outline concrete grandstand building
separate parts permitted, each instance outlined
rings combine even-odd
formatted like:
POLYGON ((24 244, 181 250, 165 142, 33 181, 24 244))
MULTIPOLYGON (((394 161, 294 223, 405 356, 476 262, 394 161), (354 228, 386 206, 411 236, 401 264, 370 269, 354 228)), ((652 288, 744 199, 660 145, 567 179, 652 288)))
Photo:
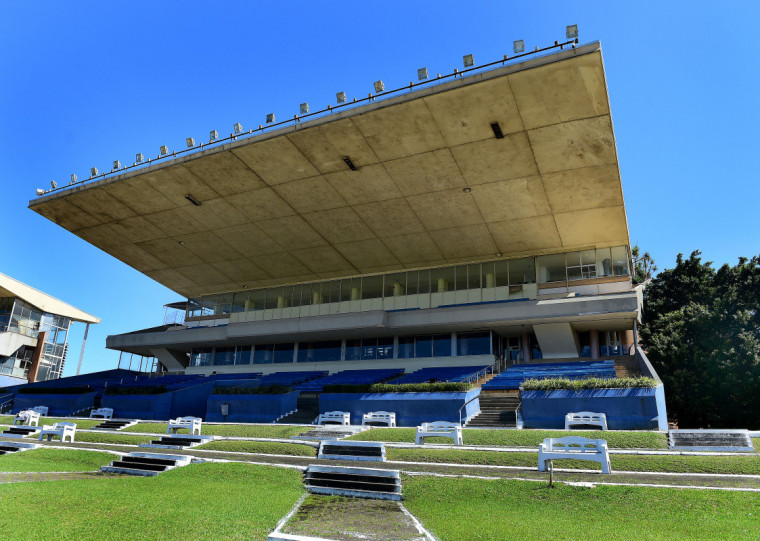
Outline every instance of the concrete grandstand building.
POLYGON ((276 127, 232 137, 52 191, 30 202, 30 208, 188 299, 182 322, 107 337, 108 349, 156 358, 165 371, 193 374, 396 368, 467 366, 607 358, 634 354, 642 295, 631 283, 630 242, 600 44, 560 47, 369 99, 276 127))

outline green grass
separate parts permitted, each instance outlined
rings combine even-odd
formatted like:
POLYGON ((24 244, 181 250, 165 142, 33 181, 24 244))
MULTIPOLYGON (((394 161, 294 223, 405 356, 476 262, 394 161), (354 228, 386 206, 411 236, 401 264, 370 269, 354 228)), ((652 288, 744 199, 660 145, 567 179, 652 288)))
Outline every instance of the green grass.
MULTIPOLYGON (((202 428, 202 435, 209 435, 243 437, 274 438, 286 438, 305 432, 306 428, 302 426, 278 425, 243 425, 211 424, 203 423, 202 428)), ((129 432, 139 432, 161 434, 166 434, 167 423, 138 423, 121 431, 122 433, 129 432)), ((180 433, 189 433, 185 431, 180 433)))
MULTIPOLYGON (((760 457, 754 455, 732 456, 630 455, 610 455, 612 471, 670 472, 683 473, 710 473, 756 475, 760 474, 760 457)), ((387 460, 417 462, 465 464, 509 466, 536 468, 538 463, 538 453, 483 451, 420 448, 408 449, 387 448, 386 452, 387 460)), ((589 469, 601 470, 601 464, 588 461, 564 459, 553 461, 556 468, 589 469)))
POLYGON ((665 540, 682 539, 757 540, 760 500, 757 493, 709 491, 640 487, 598 486, 594 488, 581 488, 559 484, 553 489, 542 483, 499 480, 492 481, 423 477, 404 477, 404 505, 441 541, 458 540, 525 539, 546 540, 568 539, 601 540, 665 540))
MULTIPOLYGON (((77 426, 78 429, 89 429, 103 422, 103 419, 81 419, 83 420, 67 418, 47 417, 40 417, 39 426, 48 425, 52 425, 59 422, 74 422, 77 426)), ((0 416, 0 424, 13 425, 15 416, 0 416)))
POLYGON ((109 432, 84 432, 78 431, 75 437, 75 441, 80 443, 89 442, 96 443, 113 444, 138 445, 142 443, 148 443, 156 437, 150 436, 146 436, 125 434, 109 432))
MULTIPOLYGON (((80 471, 94 471, 114 460, 116 456, 109 453, 81 450, 51 449, 39 448, 33 450, 14 453, 0 456, 0 471, 5 472, 57 472, 80 471)), ((3 507, 0 501, 0 509, 3 507)))
MULTIPOLYGON (((654 432, 592 431, 530 430, 493 430, 463 429, 463 440, 466 445, 525 447, 538 447, 545 438, 557 438, 571 435, 585 437, 606 439, 610 448, 668 449, 667 435, 654 432)), ((414 443, 415 435, 415 428, 374 428, 347 438, 355 440, 414 443)), ((426 438, 426 443, 452 443, 452 439, 444 438, 426 438)))
POLYGON ((296 456, 315 457, 317 453, 315 448, 308 445, 273 442, 247 441, 232 440, 228 441, 215 441, 195 447, 194 449, 213 450, 246 453, 270 454, 296 456))
POLYGON ((122 476, 95 479, 37 483, 23 483, 0 485, 0 507, 6 511, 0 514, 0 530, 4 539, 128 539, 133 540, 176 539, 251 539, 264 540, 303 492, 301 471, 244 464, 206 464, 189 465, 149 478, 122 476), (20 502, 34 502, 34 520, 20 520, 16 510, 20 502))

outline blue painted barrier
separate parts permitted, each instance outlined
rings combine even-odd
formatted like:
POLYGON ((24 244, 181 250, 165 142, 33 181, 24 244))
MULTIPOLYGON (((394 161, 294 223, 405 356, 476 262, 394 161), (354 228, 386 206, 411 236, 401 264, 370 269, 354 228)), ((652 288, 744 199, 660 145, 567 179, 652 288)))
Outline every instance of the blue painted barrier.
POLYGON ((89 407, 93 407, 94 402, 95 392, 90 393, 76 394, 24 394, 16 393, 14 396, 13 413, 26 409, 30 409, 36 406, 48 406, 48 416, 69 416, 78 411, 89 407))
MULTIPOLYGON (((480 395, 480 388, 464 392, 408 393, 324 393, 319 397, 320 413, 331 411, 346 411, 351 413, 351 424, 360 425, 363 414, 375 411, 387 411, 396 413, 397 426, 416 426, 424 422, 440 421, 459 422, 459 410, 468 401, 480 395)), ((462 410, 462 422, 480 412, 479 400, 475 399, 462 410)))
POLYGON ((535 391, 521 391, 521 400, 522 420, 525 428, 555 429, 563 429, 565 416, 569 412, 589 411, 599 413, 605 413, 609 429, 620 430, 643 429, 662 429, 663 419, 667 427, 663 387, 652 388, 606 389, 535 391))
POLYGON ((262 394, 258 395, 226 394, 212 394, 208 397, 205 418, 206 422, 237 422, 260 423, 270 423, 283 415, 296 409, 297 405, 298 391, 281 394, 262 394), (229 407, 229 414, 224 417, 221 413, 221 405, 226 403, 229 407))

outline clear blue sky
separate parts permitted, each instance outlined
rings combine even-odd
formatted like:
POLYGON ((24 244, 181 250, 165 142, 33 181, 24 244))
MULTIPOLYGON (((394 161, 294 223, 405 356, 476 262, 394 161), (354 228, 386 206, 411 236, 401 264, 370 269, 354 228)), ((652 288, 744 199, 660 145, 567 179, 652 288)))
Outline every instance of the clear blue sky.
MULTIPOLYGON (((757 175, 760 74, 756 41, 760 31, 760 3, 755 1, 621 2, 457 2, 257 2, 150 1, 110 2, 3 2, 0 8, 0 199, 4 219, 0 236, 0 271, 102 318, 103 323, 92 327, 82 370, 87 372, 115 367, 119 354, 105 349, 105 336, 163 323, 163 304, 180 297, 26 208, 37 187, 48 187, 51 179, 66 183, 72 171, 84 179, 92 165, 107 171, 114 159, 132 163, 136 151, 155 156, 160 145, 181 149, 188 135, 204 141, 212 128, 228 134, 236 121, 247 129, 264 122, 266 113, 275 112, 279 120, 297 113, 300 102, 308 101, 314 109, 334 103, 335 93, 342 90, 350 97, 367 95, 374 80, 382 79, 390 89, 415 79, 417 67, 427 66, 431 73, 446 73, 461 65, 462 55, 472 53, 480 64, 511 53, 512 40, 523 39, 530 48, 563 39, 566 24, 579 24, 581 42, 600 40, 602 44, 632 242, 651 252, 660 268, 672 267, 677 253, 701 249, 705 258, 720 264, 760 253, 759 180, 757 175)), ((75 373, 84 325, 79 324, 70 335, 71 350, 64 375, 75 373)))

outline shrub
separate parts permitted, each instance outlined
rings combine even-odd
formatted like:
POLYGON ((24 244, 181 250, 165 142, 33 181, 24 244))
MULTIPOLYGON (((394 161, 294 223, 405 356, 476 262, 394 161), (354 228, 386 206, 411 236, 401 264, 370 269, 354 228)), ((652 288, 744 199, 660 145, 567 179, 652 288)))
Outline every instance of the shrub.
POLYGON ((86 386, 53 387, 21 387, 16 392, 20 394, 81 394, 91 392, 93 390, 86 386))
POLYGON ((167 392, 167 389, 165 385, 146 385, 144 386, 124 386, 110 387, 106 389, 105 394, 112 395, 146 395, 161 394, 167 392))
POLYGON ((388 393, 411 392, 464 392, 472 389, 472 384, 461 382, 439 382, 437 383, 420 383, 398 384, 379 383, 373 384, 342 384, 324 385, 323 392, 330 393, 388 393))
POLYGON ((657 386, 657 382, 653 378, 642 376, 637 377, 615 378, 591 378, 573 380, 565 378, 529 379, 525 380, 522 385, 523 390, 572 390, 618 388, 653 388, 657 386))
POLYGON ((242 384, 238 385, 216 386, 211 394, 234 395, 250 395, 273 394, 284 394, 292 391, 292 387, 277 384, 265 386, 258 386, 247 384, 242 384))

